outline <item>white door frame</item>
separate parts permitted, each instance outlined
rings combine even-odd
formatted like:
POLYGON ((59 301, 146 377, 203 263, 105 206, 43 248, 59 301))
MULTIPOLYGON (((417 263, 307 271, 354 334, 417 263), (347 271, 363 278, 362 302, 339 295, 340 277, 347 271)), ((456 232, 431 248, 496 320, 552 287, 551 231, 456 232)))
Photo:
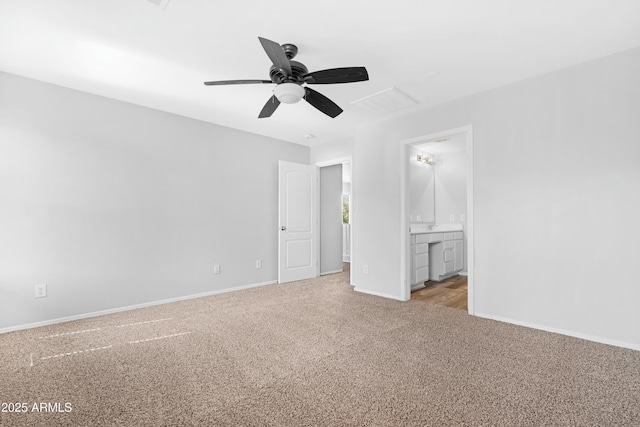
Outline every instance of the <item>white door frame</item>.
MULTIPOLYGON (((354 200, 354 182, 353 175, 354 167, 353 160, 352 156, 347 156, 345 157, 337 158, 329 160, 313 163, 319 168, 327 166, 331 166, 344 163, 351 163, 352 173, 351 192, 350 199, 350 209, 349 213, 350 219, 350 223, 353 223, 353 216, 354 208, 353 210, 354 200)), ((353 266, 354 265, 353 240, 353 225, 350 229, 350 265, 353 266)), ((350 278, 349 283, 353 286, 353 268, 350 268, 350 278)), ((319 265, 319 259, 318 262, 319 265)))
POLYGON ((467 212, 466 216, 467 224, 466 234, 467 244, 468 299, 468 313, 473 315, 475 311, 474 300, 474 232, 473 195, 473 127, 470 125, 408 139, 401 141, 401 215, 400 219, 401 235, 401 267, 400 281, 401 285, 400 294, 402 300, 406 301, 410 299, 410 290, 411 286, 410 279, 410 234, 408 181, 409 165, 409 147, 421 142, 460 135, 466 135, 466 151, 467 159, 466 163, 467 183, 467 212))

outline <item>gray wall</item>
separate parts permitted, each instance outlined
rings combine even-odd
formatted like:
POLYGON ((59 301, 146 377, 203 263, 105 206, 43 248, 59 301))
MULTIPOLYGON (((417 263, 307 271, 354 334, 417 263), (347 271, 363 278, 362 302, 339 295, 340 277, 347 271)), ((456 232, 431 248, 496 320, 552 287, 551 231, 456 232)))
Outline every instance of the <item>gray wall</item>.
POLYGON ((320 262, 320 274, 334 273, 343 270, 342 263, 342 186, 342 164, 320 167, 320 262))
POLYGON ((150 302, 274 281, 277 277, 277 201, 278 159, 309 164, 309 148, 6 74, 0 72, 0 329, 150 302), (47 283, 49 297, 34 299, 34 284, 47 283), (213 264, 220 264, 222 274, 213 275, 213 264), (257 259, 262 259, 262 269, 255 269, 257 259))
POLYGON ((358 189, 355 204, 353 275, 356 289, 397 298, 401 296, 400 225, 400 173, 402 140, 468 125, 473 125, 474 236, 475 240, 475 313, 481 315, 640 349, 640 309, 640 288, 633 276, 640 238, 640 198, 635 195, 640 184, 640 79, 640 48, 628 51, 496 89, 438 107, 410 113, 359 129, 354 146, 354 186, 358 189), (362 273, 366 263, 370 273, 362 273))

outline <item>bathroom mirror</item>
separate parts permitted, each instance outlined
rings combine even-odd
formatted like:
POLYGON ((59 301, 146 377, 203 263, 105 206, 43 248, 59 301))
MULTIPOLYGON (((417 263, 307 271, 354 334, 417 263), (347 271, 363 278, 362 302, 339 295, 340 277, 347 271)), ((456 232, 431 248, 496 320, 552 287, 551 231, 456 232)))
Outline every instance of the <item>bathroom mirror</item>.
POLYGON ((465 222, 466 214, 467 181, 466 172, 467 167, 466 140, 466 135, 457 135, 417 144, 411 147, 410 172, 411 194, 409 194, 411 222, 444 224, 465 222), (417 156, 420 154, 427 157, 421 160, 427 164, 419 162, 417 156), (420 221, 416 216, 420 214, 420 221))
POLYGON ((433 155, 426 151, 411 146, 409 150, 410 155, 409 164, 409 205, 410 221, 413 223, 426 223, 431 224, 435 223, 435 177, 434 166, 429 163, 429 159, 433 159, 433 155), (420 155, 420 160, 417 159, 420 155))

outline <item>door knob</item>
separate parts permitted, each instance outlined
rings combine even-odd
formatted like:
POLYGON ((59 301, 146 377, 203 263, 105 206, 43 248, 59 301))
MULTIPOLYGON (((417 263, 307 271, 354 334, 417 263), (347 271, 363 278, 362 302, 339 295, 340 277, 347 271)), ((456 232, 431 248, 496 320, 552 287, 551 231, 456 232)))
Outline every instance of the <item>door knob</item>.
POLYGON ((285 231, 286 230, 286 226, 281 226, 280 230, 281 228, 281 231, 285 231))

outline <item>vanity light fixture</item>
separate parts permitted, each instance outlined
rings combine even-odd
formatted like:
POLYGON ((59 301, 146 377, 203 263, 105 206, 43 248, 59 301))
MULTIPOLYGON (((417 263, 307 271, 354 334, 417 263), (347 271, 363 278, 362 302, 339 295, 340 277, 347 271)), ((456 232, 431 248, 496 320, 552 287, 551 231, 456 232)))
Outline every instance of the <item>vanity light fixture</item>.
POLYGON ((423 163, 427 164, 432 165, 434 164, 434 160, 433 158, 426 155, 420 154, 418 154, 417 157, 417 161, 423 163))

